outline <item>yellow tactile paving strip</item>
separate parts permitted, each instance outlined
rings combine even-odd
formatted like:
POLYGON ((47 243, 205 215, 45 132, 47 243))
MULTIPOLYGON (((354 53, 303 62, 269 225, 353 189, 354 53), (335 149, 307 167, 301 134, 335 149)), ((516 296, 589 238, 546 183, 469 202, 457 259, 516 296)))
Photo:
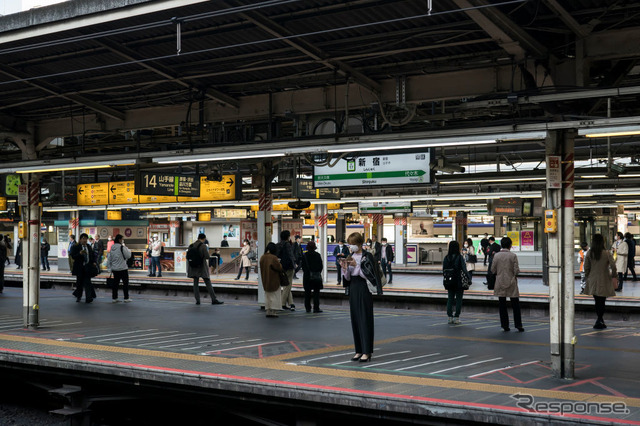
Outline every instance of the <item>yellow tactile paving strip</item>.
MULTIPOLYGON (((43 346, 51 348, 72 348, 81 351, 93 351, 103 353, 82 353, 86 357, 100 357, 108 361, 108 353, 127 354, 148 357, 148 363, 152 363, 154 358, 174 359, 261 369, 267 369, 299 373, 374 381, 388 383, 473 391, 509 395, 524 392, 535 397, 575 401, 604 402, 624 402, 630 407, 640 407, 640 398, 621 397, 566 391, 556 391, 524 387, 500 385, 433 378, 428 378, 394 375, 390 374, 289 364, 284 361, 288 359, 335 351, 351 350, 351 346, 340 346, 290 354, 263 359, 236 358, 232 359, 140 349, 61 341, 30 337, 0 334, 0 341, 25 343, 34 345, 33 351, 42 352, 43 346)), ((446 338, 445 336, 409 335, 376 342, 380 344, 412 339, 428 340, 438 338, 446 338)), ((458 338, 464 340, 495 341, 492 339, 458 338)), ((512 342, 520 345, 526 342, 512 342)), ((500 343, 512 343, 501 340, 500 343)), ((57 354, 51 353, 53 359, 57 354)), ((528 343, 541 345, 540 343, 528 343)))

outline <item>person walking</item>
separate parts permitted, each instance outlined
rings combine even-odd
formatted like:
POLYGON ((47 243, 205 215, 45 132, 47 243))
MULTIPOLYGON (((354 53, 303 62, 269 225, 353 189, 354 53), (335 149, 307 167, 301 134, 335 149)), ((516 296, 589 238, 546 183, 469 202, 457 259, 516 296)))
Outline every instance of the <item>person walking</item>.
POLYGON ((586 286, 584 266, 585 262, 585 256, 587 255, 589 248, 587 242, 581 242, 581 249, 578 254, 579 267, 581 286, 581 290, 580 294, 584 294, 585 286, 586 286))
POLYGON ((631 271, 633 281, 637 281, 637 278, 635 270, 635 262, 636 244, 632 234, 628 232, 624 234, 625 240, 628 246, 628 251, 627 266, 624 273, 624 279, 626 282, 628 275, 628 271, 631 271))
POLYGON ((249 279, 250 268, 251 266, 251 261, 248 256, 251 250, 250 241, 247 239, 245 239, 242 248, 240 252, 241 260, 237 277, 236 276, 235 280, 239 280, 242 274, 243 268, 246 270, 246 275, 245 280, 249 279))
POLYGON ((605 311, 606 298, 615 296, 616 277, 619 276, 616 263, 613 258, 612 254, 605 250, 604 237, 600 234, 594 234, 592 238, 591 248, 585 257, 585 266, 584 264, 586 284, 584 293, 593 296, 595 303, 595 308, 597 319, 593 327, 595 329, 602 329, 606 328, 603 318, 605 311))
POLYGON ((374 256, 375 260, 379 263, 381 262, 381 243, 377 240, 377 236, 373 234, 370 244, 370 250, 371 252, 374 256))
POLYGON ((151 244, 151 271, 149 276, 154 277, 152 276, 162 277, 162 272, 160 259, 163 249, 162 243, 155 235, 151 244))
POLYGON ((206 235, 202 233, 200 233, 197 240, 189 246, 187 253, 187 273, 188 277, 193 279, 194 294, 196 301, 196 305, 200 305, 199 279, 202 278, 209 294, 213 305, 223 304, 224 302, 217 299, 217 298, 211 283, 208 263, 209 253, 205 243, 206 235))
POLYGON ((47 240, 46 238, 42 238, 40 250, 40 253, 42 268, 43 271, 49 271, 50 267, 48 259, 48 255, 50 250, 50 245, 47 240))
POLYGON ((449 242, 448 253, 443 260, 443 276, 450 278, 445 281, 447 285, 448 296, 447 303, 448 324, 460 324, 459 318, 461 311, 464 289, 462 283, 461 274, 468 274, 464 258, 461 254, 460 245, 456 240, 449 242), (452 310, 455 302, 455 312, 452 310))
POLYGON ((315 250, 318 250, 314 241, 309 241, 306 247, 307 251, 301 259, 301 265, 303 272, 303 286, 305 294, 304 301, 305 308, 307 313, 311 313, 311 298, 313 294, 313 313, 319 313, 323 312, 319 306, 319 293, 323 286, 322 274, 323 268, 323 263, 321 255, 315 250))
POLYGON ((130 250, 125 246, 123 238, 124 238, 121 234, 117 234, 109 251, 107 261, 107 268, 113 273, 114 281, 115 279, 112 289, 112 303, 118 303, 118 287, 121 280, 123 284, 123 288, 124 302, 131 302, 129 295, 129 278, 127 260, 131 258, 132 254, 130 250))
POLYGON ((462 254, 464 258, 466 264, 467 272, 468 270, 469 283, 471 286, 473 275, 474 270, 475 272, 475 265, 477 261, 477 256, 475 253, 475 249, 473 245, 473 241, 469 238, 465 240, 463 245, 462 254))
POLYGON ((17 269, 22 269, 22 240, 20 237, 18 240, 14 262, 17 266, 17 269))
POLYGON ((69 242, 67 252, 69 264, 69 271, 73 271, 74 260, 71 256, 71 250, 73 246, 77 244, 76 240, 76 236, 74 234, 70 234, 69 237, 69 242))
POLYGON ((510 251, 512 244, 512 240, 508 237, 501 238, 501 251, 495 254, 491 263, 491 272, 497 275, 496 276, 494 295, 499 297, 499 309, 501 326, 504 331, 510 331, 509 324, 509 318, 507 309, 506 298, 509 297, 511 302, 514 319, 514 325, 519 332, 524 332, 521 318, 521 314, 519 302, 519 292, 517 278, 519 271, 519 266, 516 254, 510 251))
POLYGON ((618 231, 616 234, 616 239, 614 243, 611 248, 616 265, 617 272, 618 276, 618 286, 615 290, 616 292, 620 292, 623 290, 624 278, 624 271, 626 271, 628 264, 628 258, 629 248, 627 244, 624 240, 623 233, 618 231))
POLYGON ((75 245, 69 255, 74 259, 74 267, 72 274, 76 276, 76 290, 72 293, 76 298, 76 302, 80 302, 84 291, 86 303, 91 303, 96 296, 94 288, 91 281, 92 277, 97 275, 98 271, 96 261, 95 253, 88 244, 88 235, 84 233, 80 235, 79 244, 75 245))
POLYGON ((480 242, 480 246, 478 250, 478 254, 482 253, 483 255, 484 253, 484 260, 483 265, 487 267, 487 260, 489 252, 488 253, 488 248, 490 244, 488 235, 486 232, 483 239, 482 238, 480 242))
POLYGON ((13 254, 13 247, 11 239, 9 235, 4 236, 4 240, 6 247, 6 259, 5 261, 7 265, 10 265, 10 255, 13 254))
POLYGON ((93 245, 93 249, 95 253, 96 263, 98 267, 98 272, 100 272, 105 249, 104 242, 101 240, 99 235, 96 235, 95 238, 93 245))
POLYGON ((293 279, 300 279, 297 275, 298 272, 302 267, 301 261, 302 263, 303 252, 301 244, 301 238, 299 234, 294 237, 293 250, 295 262, 297 266, 294 272, 293 279))
POLYGON ((1 233, 0 236, 0 293, 2 293, 4 288, 4 275, 5 261, 7 257, 7 248, 5 240, 4 242, 4 237, 1 233))
POLYGON ((277 245, 271 241, 267 246, 265 252, 259 259, 259 263, 262 285, 265 292, 265 303, 266 317, 270 318, 274 318, 278 317, 277 311, 282 306, 280 284, 280 273, 283 271, 282 266, 277 256, 277 245))
POLYGON ((337 273, 337 284, 341 286, 342 278, 342 274, 341 267, 340 263, 341 259, 345 259, 349 255, 349 251, 348 247, 343 243, 345 243, 344 239, 340 239, 337 246, 334 248, 333 255, 335 257, 335 261, 337 273))
POLYGON ((290 241, 290 230, 283 230, 280 235, 281 240, 278 244, 278 256, 288 279, 288 285, 282 288, 282 310, 288 310, 295 311, 295 306, 293 303, 293 298, 291 293, 292 283, 294 271, 297 266, 295 262, 292 245, 290 241))
POLYGON ((393 277, 392 268, 392 263, 394 260, 394 252, 392 247, 388 243, 388 239, 383 237, 381 240, 380 257, 380 262, 383 273, 386 279, 388 275, 387 284, 392 284, 393 277))
POLYGON ((357 232, 350 235, 347 240, 351 254, 348 258, 341 260, 341 265, 344 285, 349 287, 349 299, 352 330, 356 352, 351 361, 367 362, 372 359, 374 338, 373 291, 378 295, 382 295, 382 287, 376 260, 371 253, 363 252, 364 237, 357 232))

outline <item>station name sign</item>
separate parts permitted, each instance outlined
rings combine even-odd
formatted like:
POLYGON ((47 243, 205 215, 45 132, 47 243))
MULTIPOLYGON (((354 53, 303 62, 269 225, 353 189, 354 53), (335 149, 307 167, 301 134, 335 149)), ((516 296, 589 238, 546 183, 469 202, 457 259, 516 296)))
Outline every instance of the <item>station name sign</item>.
POLYGON ((136 175, 135 184, 135 194, 140 195, 175 196, 196 197, 200 197, 200 177, 191 175, 182 175, 148 172, 140 172, 136 175))
POLYGON ((326 166, 314 166, 314 188, 340 187, 354 187, 388 185, 402 185, 425 184, 430 183, 430 156, 428 151, 420 153, 392 154, 383 154, 344 159, 340 159, 334 167, 326 166))

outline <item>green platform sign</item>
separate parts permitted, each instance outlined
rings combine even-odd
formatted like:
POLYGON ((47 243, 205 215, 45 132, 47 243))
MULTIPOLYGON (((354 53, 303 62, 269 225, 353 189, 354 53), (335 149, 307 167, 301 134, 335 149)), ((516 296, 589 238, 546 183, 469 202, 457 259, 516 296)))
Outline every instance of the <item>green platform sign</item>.
POLYGON ((2 176, 0 180, 0 196, 13 197, 18 197, 18 188, 21 183, 20 175, 16 174, 7 174, 2 176))

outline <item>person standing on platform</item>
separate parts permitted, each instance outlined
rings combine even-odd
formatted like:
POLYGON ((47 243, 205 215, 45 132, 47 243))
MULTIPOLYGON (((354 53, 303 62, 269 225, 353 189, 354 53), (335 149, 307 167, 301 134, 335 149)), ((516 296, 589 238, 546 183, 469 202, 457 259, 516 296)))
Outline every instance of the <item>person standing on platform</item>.
POLYGON ((265 292, 265 303, 266 317, 273 318, 278 317, 277 312, 282 305, 279 274, 283 270, 280 262, 277 256, 277 245, 272 242, 268 243, 264 254, 260 258, 259 262, 262 285, 265 292))
POLYGON ((103 258, 105 249, 104 242, 101 240, 99 235, 96 235, 95 238, 93 245, 93 249, 95 253, 96 262, 98 267, 98 271, 100 271, 103 258))
POLYGON ((481 239, 479 250, 478 249, 478 254, 481 254, 480 253, 484 255, 484 260, 483 265, 487 267, 487 261, 488 255, 489 253, 488 248, 490 244, 488 235, 486 232, 483 239, 481 239))
POLYGON ((98 272, 97 267, 95 253, 90 247, 88 243, 88 235, 84 233, 80 235, 79 244, 75 245, 69 255, 74 259, 74 267, 72 274, 76 276, 76 290, 72 293, 76 298, 76 302, 80 302, 84 290, 86 303, 91 303, 96 296, 91 280, 98 272))
POLYGON ((372 359, 374 340, 373 291, 378 295, 382 295, 382 287, 376 260, 371 253, 365 252, 362 248, 364 241, 363 236, 357 232, 350 235, 347 240, 352 255, 341 261, 344 285, 349 287, 350 314, 356 355, 350 361, 368 362, 372 359))
POLYGON ((585 262, 585 257, 589 250, 587 242, 581 242, 581 249, 578 254, 579 268, 581 284, 581 290, 580 294, 584 294, 585 286, 586 286, 584 266, 585 262))
POLYGON ((495 275, 491 269, 493 258, 495 254, 501 251, 501 246, 495 242, 495 238, 493 236, 488 239, 489 245, 487 248, 487 255, 489 260, 486 277, 487 281, 485 282, 490 290, 494 288, 495 282, 495 275))
POLYGON ((464 258, 469 278, 469 284, 472 284, 473 272, 475 269, 475 265, 477 261, 477 256, 475 253, 475 249, 472 242, 471 237, 465 240, 463 245, 462 254, 464 258))
MULTIPOLYGON (((160 258, 163 250, 161 241, 159 241, 158 237, 154 235, 151 245, 151 271, 149 276, 154 277, 152 276, 162 277, 162 272, 160 258), (155 273, 157 268, 157 274, 155 273)), ((207 253, 207 259, 208 257, 208 251, 207 253)))
POLYGON ((218 268, 220 260, 220 252, 218 248, 215 248, 209 260, 210 273, 218 273, 218 268))
POLYGON ((297 266, 294 272, 293 279, 299 279, 297 273, 302 267, 301 261, 302 263, 303 252, 301 244, 301 239, 300 235, 296 235, 294 238, 293 250, 295 262, 297 266))
POLYGON ((22 269, 22 240, 20 237, 18 240, 14 262, 17 266, 17 269, 22 269))
POLYGON ((592 243, 588 253, 585 258, 585 275, 586 281, 585 294, 593 296, 595 303, 595 307, 597 318, 596 322, 593 327, 595 329, 602 329, 606 328, 603 318, 605 311, 605 306, 606 298, 615 296, 614 286, 616 277, 619 273, 614 260, 612 254, 605 250, 604 237, 600 234, 594 234, 592 238, 592 243))
POLYGON ((370 244, 370 250, 374 257, 377 262, 380 263, 381 259, 381 243, 377 241, 377 236, 373 234, 372 239, 372 240, 370 244))
POLYGON ((111 249, 115 242, 113 239, 114 238, 110 235, 108 236, 107 249, 107 253, 110 253, 111 249))
POLYGON ((213 305, 223 304, 225 302, 218 300, 211 283, 208 262, 210 257, 207 246, 205 245, 206 235, 202 233, 200 233, 197 240, 189 246, 187 253, 187 273, 188 277, 193 279, 194 294, 196 301, 196 305, 200 305, 199 279, 202 278, 212 301, 213 305))
POLYGON ((392 284, 393 275, 392 272, 392 263, 394 259, 394 252, 392 247, 388 243, 387 238, 382 238, 381 242, 380 257, 380 262, 385 279, 388 276, 387 284, 392 284))
POLYGON ((628 252, 627 267, 625 268, 624 279, 626 282, 628 275, 629 269, 632 273, 633 281, 637 281, 637 278, 635 270, 635 262, 636 244, 632 234, 628 232, 624 234, 625 238, 625 242, 627 243, 628 247, 628 252))
POLYGON ((495 254, 491 263, 491 272, 496 274, 496 279, 494 293, 499 299, 499 309, 501 326, 504 331, 509 331, 509 318, 507 309, 506 298, 509 297, 511 301, 514 319, 514 324, 519 332, 524 332, 521 318, 521 314, 519 302, 519 292, 517 278, 519 271, 519 266, 516 254, 510 251, 512 244, 512 240, 508 237, 502 237, 501 242, 502 250, 495 254))
POLYGON ((4 241, 4 237, 1 233, 0 236, 0 293, 2 293, 4 288, 4 275, 5 261, 7 257, 7 251, 6 242, 4 241))
POLYGON ((349 251, 348 247, 344 243, 344 239, 340 239, 338 245, 334 249, 333 254, 335 258, 335 261, 337 273, 337 284, 341 286, 342 278, 342 274, 341 267, 340 263, 341 259, 345 259, 349 255, 349 251))
POLYGON ((624 240, 624 235, 620 232, 616 232, 616 239, 612 247, 612 251, 616 266, 618 277, 618 287, 614 290, 617 292, 621 292, 623 289, 624 277, 623 275, 628 265, 628 260, 629 248, 627 244, 624 240))
POLYGON ((235 280, 239 280, 242 274, 243 268, 246 270, 246 275, 245 280, 249 279, 250 268, 251 266, 251 261, 248 256, 251 250, 250 241, 246 238, 243 243, 243 246, 240 252, 241 260, 237 277, 236 276, 235 280))
POLYGON ((311 299, 313 294, 313 313, 319 313, 323 312, 319 306, 319 293, 323 286, 322 276, 323 266, 322 256, 316 251, 317 247, 314 241, 310 241, 307 244, 307 251, 301 259, 301 265, 303 272, 303 286, 305 294, 304 303, 307 314, 311 312, 311 299))
POLYGON ((13 252, 12 251, 13 248, 11 239, 8 234, 4 237, 4 241, 6 246, 6 261, 7 265, 10 265, 10 256, 13 252))
POLYGON ((115 280, 112 290, 112 303, 118 303, 118 288, 121 280, 123 284, 123 288, 124 302, 130 302, 128 287, 129 285, 129 279, 127 261, 132 255, 131 251, 125 246, 123 238, 124 238, 121 234, 117 234, 108 254, 107 265, 108 269, 112 272, 115 280))
POLYGON ((69 242, 67 252, 69 264, 69 271, 73 271, 74 260, 73 259, 70 254, 71 252, 72 247, 77 244, 76 240, 76 236, 74 234, 70 234, 69 237, 69 242))
POLYGON ((459 318, 461 311, 464 290, 462 286, 461 274, 468 274, 463 256, 461 255, 460 244, 456 241, 451 241, 448 248, 448 252, 443 261, 443 275, 450 277, 448 281, 447 292, 448 290, 447 308, 448 324, 460 324, 459 318), (452 308, 455 302, 455 314, 452 308))
POLYGON ((41 263, 42 265, 43 271, 50 271, 50 267, 48 259, 48 255, 50 250, 50 245, 47 240, 46 238, 42 238, 40 250, 41 263))
POLYGON ((225 234, 223 237, 223 239, 220 244, 220 247, 229 247, 229 243, 225 234))
POLYGON ((292 245, 290 241, 290 230, 283 230, 280 235, 281 241, 277 244, 278 251, 277 251, 280 261, 288 279, 288 285, 282 288, 282 310, 288 310, 295 311, 295 306, 293 303, 293 298, 291 293, 292 283, 294 271, 297 266, 296 264, 292 245))

